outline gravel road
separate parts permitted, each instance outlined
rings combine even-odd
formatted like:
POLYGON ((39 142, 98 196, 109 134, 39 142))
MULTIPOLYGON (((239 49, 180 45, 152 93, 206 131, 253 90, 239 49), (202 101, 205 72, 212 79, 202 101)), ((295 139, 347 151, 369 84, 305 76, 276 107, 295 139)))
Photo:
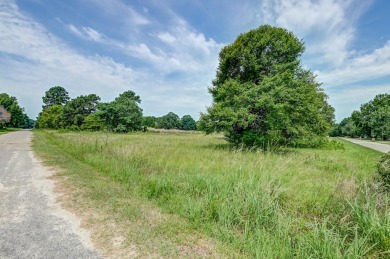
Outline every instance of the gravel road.
POLYGON ((343 139, 359 145, 373 149, 381 152, 386 153, 390 152, 390 145, 376 142, 367 141, 356 139, 347 138, 343 138, 343 139))
POLYGON ((80 222, 74 215, 62 208, 56 201, 56 196, 53 190, 54 182, 48 178, 53 174, 35 156, 30 146, 32 135, 31 131, 17 131, 0 136, 0 258, 99 258, 98 254, 94 251, 87 232, 79 227, 80 222))

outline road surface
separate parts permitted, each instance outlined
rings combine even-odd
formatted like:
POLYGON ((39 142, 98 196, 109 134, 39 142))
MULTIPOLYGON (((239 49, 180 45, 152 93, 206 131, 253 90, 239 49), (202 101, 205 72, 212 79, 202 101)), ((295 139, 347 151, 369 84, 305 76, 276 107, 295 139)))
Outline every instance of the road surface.
POLYGON ((75 216, 61 207, 56 201, 56 197, 53 191, 54 182, 48 178, 53 174, 34 156, 31 146, 32 131, 17 131, 0 136, 0 258, 99 258, 98 254, 94 251, 87 232, 79 227, 80 222, 75 216))
POLYGON ((347 138, 343 138, 343 139, 359 145, 373 149, 381 152, 386 153, 390 152, 390 145, 376 142, 367 141, 356 139, 347 138))

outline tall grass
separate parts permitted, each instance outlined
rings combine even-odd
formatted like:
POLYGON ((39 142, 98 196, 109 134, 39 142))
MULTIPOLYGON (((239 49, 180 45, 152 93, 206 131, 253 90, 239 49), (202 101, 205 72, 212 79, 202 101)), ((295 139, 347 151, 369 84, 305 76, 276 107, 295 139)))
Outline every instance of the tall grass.
POLYGON ((148 198, 169 213, 176 214, 191 221, 196 227, 228 244, 244 255, 260 258, 355 258, 371 256, 387 256, 390 248, 390 228, 389 195, 374 188, 372 179, 375 162, 380 156, 377 152, 346 143, 344 150, 286 149, 276 153, 231 149, 220 136, 160 134, 146 134, 116 135, 100 133, 75 133, 37 132, 50 144, 56 146, 76 159, 88 164, 126 186, 134 195, 148 198))

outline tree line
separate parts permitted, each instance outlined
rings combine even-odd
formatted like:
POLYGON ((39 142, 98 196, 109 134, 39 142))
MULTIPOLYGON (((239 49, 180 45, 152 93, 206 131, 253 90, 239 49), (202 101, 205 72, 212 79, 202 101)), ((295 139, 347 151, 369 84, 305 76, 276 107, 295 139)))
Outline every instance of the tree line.
POLYGON ((359 110, 352 112, 351 116, 343 119, 339 124, 335 124, 330 134, 332 136, 344 136, 355 137, 370 138, 386 140, 390 139, 390 94, 380 94, 375 96, 375 98, 367 103, 362 104, 359 110))
POLYGON ((0 93, 0 129, 7 128, 32 128, 35 122, 27 116, 24 110, 24 108, 20 107, 16 98, 5 93, 0 93))
POLYGON ((181 119, 175 114, 171 112, 166 115, 159 118, 152 116, 143 117, 143 111, 139 106, 141 99, 136 93, 130 90, 126 91, 121 94, 113 101, 105 103, 101 101, 100 97, 95 94, 83 95, 71 99, 68 92, 62 86, 56 86, 49 89, 42 98, 44 104, 35 124, 35 128, 58 129, 83 130, 106 130, 114 132, 126 132, 144 130, 148 127, 171 129, 196 130, 196 124, 194 120, 190 115, 186 115, 181 119))

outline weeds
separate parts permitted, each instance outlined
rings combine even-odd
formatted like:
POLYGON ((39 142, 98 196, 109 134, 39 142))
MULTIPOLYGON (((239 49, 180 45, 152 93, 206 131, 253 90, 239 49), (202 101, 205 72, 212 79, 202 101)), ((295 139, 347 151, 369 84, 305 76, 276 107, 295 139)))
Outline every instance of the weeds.
POLYGON ((389 249, 390 219, 388 204, 389 198, 387 193, 377 191, 370 187, 375 160, 379 157, 378 153, 347 143, 334 142, 331 149, 305 149, 281 152, 260 152, 227 148, 221 137, 192 134, 143 134, 119 135, 96 133, 67 133, 63 134, 39 132, 46 139, 74 158, 93 167, 126 187, 133 195, 146 198, 167 212, 189 220, 195 227, 227 244, 240 253, 259 258, 357 258, 369 256, 384 256, 389 249))

